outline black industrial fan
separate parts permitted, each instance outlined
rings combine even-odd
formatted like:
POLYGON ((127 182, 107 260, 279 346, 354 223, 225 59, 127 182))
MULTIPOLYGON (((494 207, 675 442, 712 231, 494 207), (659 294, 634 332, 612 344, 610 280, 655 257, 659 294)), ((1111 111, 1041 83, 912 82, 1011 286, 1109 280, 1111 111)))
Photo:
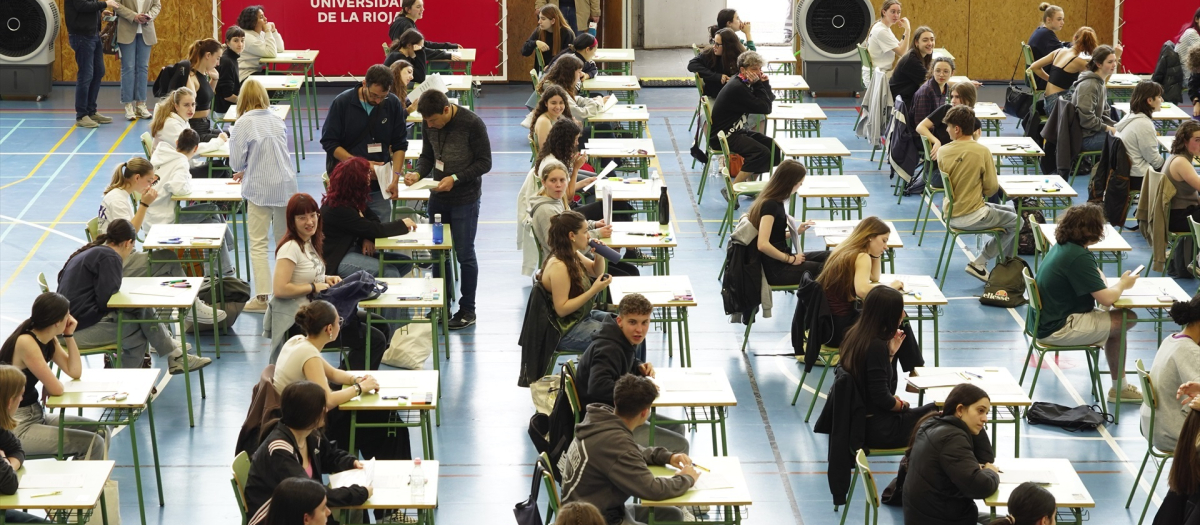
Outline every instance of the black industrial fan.
POLYGON ((793 23, 798 37, 802 40, 801 55, 805 80, 814 92, 857 92, 862 87, 856 45, 865 41, 875 17, 873 6, 866 0, 797 0, 793 23))
POLYGON ((27 96, 44 97, 50 93, 50 66, 55 60, 54 45, 60 23, 59 12, 54 0, 0 0, 0 91, 6 96, 27 96))

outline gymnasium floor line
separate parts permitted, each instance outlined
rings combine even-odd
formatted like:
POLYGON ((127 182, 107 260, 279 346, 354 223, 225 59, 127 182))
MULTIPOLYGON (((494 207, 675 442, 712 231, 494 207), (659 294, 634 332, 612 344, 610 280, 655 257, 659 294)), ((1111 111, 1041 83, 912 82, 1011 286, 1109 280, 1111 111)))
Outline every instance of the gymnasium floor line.
POLYGON ((763 430, 766 435, 776 467, 779 471, 780 483, 787 497, 791 512, 798 525, 803 525, 803 521, 798 503, 779 448, 766 406, 763 401, 756 376, 753 362, 744 351, 741 356, 742 361, 746 368, 746 372, 759 414, 763 423, 763 430))

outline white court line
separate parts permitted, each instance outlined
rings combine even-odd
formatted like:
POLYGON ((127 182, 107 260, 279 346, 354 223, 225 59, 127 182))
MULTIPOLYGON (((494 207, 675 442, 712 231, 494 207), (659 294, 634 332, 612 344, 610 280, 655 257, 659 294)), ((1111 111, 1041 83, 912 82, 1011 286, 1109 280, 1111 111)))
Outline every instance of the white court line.
POLYGON ((24 123, 26 119, 22 119, 19 121, 5 134, 3 138, 0 138, 0 144, 3 144, 12 133, 24 123))
POLYGON ((77 242, 81 244, 85 244, 89 241, 68 234, 63 232, 30 222, 0 214, 0 220, 10 221, 14 223, 28 226, 48 232, 77 242))

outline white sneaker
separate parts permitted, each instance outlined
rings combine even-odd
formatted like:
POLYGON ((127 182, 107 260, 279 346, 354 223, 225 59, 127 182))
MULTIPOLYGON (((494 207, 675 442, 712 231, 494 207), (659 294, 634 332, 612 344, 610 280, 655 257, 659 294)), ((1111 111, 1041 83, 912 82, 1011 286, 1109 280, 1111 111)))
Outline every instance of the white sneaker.
POLYGON ((972 262, 967 265, 965 269, 966 273, 980 280, 987 284, 990 274, 986 268, 986 266, 977 266, 972 262))
POLYGON ((136 102, 136 111, 138 118, 145 119, 152 119, 153 115, 148 109, 144 101, 142 102, 136 102))
POLYGON ((176 375, 184 373, 184 359, 187 359, 188 369, 189 372, 194 372, 211 364, 212 360, 206 357, 202 357, 192 354, 185 356, 182 355, 178 356, 170 356, 168 359, 168 370, 171 375, 176 375))
POLYGON ((125 120, 132 121, 137 119, 137 113, 135 107, 133 103, 129 103, 124 105, 124 110, 125 120))
MULTIPOLYGON (((1142 394, 1136 386, 1127 382, 1123 386, 1122 390, 1120 393, 1120 402, 1125 403, 1141 403, 1143 400, 1142 394)), ((1117 399, 1115 385, 1109 389, 1107 397, 1109 403, 1114 403, 1118 402, 1117 399)))
POLYGON ((195 310, 198 322, 203 325, 212 325, 225 320, 227 316, 226 312, 210 307, 197 299, 192 306, 195 310), (216 319, 214 323, 214 311, 216 319))
POLYGON ((243 312, 257 313, 263 313, 267 310, 268 302, 267 296, 256 296, 244 305, 243 312))

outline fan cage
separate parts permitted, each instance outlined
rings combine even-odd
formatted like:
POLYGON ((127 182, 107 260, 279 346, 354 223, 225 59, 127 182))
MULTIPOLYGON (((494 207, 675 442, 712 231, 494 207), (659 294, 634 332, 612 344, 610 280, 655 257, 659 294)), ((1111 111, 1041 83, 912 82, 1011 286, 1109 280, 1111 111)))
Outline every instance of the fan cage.
MULTIPOLYGON (((814 0, 808 5, 805 18, 801 27, 806 43, 829 55, 843 55, 855 52, 856 46, 866 39, 873 20, 873 15, 870 4, 862 0, 814 0)), ((807 2, 801 2, 800 10, 807 2)))
POLYGON ((0 4, 0 50, 0 56, 10 59, 22 59, 39 51, 47 39, 49 27, 46 10, 39 0, 3 0, 0 4))

